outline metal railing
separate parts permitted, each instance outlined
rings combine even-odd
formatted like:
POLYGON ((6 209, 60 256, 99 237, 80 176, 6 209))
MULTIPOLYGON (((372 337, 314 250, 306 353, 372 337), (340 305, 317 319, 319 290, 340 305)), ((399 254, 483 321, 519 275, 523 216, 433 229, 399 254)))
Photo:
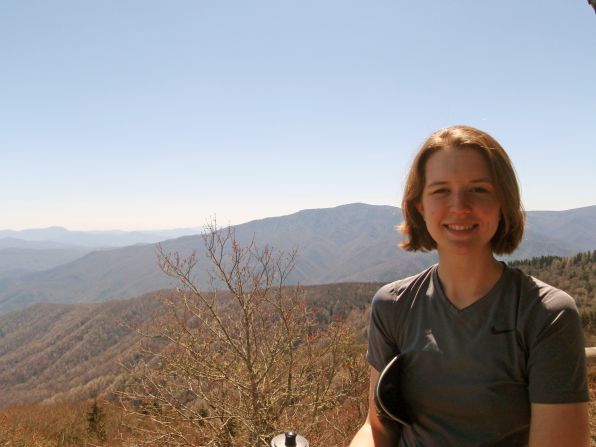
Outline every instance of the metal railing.
POLYGON ((589 364, 596 364, 596 347, 587 347, 586 349, 585 347, 586 362, 589 364))

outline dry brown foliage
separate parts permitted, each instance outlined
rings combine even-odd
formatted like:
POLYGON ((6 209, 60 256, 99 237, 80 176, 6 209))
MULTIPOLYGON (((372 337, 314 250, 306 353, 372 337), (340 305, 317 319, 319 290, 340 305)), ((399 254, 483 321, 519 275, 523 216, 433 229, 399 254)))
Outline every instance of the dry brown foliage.
POLYGON ((169 311, 149 332, 144 331, 145 343, 141 354, 150 360, 139 364, 130 371, 137 379, 136 383, 121 393, 127 409, 136 415, 150 420, 143 437, 146 445, 177 446, 267 446, 273 434, 292 428, 323 443, 349 434, 337 432, 353 422, 349 412, 355 408, 361 420, 360 402, 368 380, 368 371, 362 350, 356 348, 352 329, 340 320, 321 325, 306 303, 302 288, 284 285, 294 266, 295 253, 276 254, 267 247, 260 249, 253 242, 244 248, 237 243, 233 229, 218 230, 214 223, 204 235, 206 253, 211 265, 209 293, 195 282, 197 260, 194 255, 184 259, 175 253, 160 253, 159 259, 162 270, 182 284, 178 292, 164 297, 169 311))
POLYGON ((141 424, 129 415, 125 414, 120 407, 106 402, 97 402, 97 406, 100 410, 101 425, 104 427, 103 436, 98 436, 98 432, 91 427, 89 421, 89 414, 93 408, 93 401, 78 401, 80 402, 15 406, 4 409, 0 413, 0 446, 6 447, 133 447, 136 443, 134 435, 128 427, 141 424))

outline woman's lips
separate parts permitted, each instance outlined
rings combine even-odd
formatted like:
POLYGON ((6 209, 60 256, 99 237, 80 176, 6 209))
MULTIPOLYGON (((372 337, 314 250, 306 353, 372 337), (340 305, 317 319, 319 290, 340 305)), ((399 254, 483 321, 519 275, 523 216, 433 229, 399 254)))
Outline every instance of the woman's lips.
POLYGON ((476 226, 476 224, 444 224, 444 227, 448 229, 449 230, 457 232, 463 232, 473 230, 476 226))

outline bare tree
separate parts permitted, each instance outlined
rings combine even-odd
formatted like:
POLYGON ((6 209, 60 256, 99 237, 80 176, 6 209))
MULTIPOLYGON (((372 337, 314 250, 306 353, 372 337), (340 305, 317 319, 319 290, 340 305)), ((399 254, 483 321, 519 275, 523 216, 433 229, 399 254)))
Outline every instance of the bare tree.
POLYGON ((179 290, 164 297, 169 311, 151 333, 145 332, 145 360, 133 371, 137 382, 122 394, 128 403, 128 408, 152 421, 144 427, 147 444, 182 446, 210 445, 217 446, 266 446, 274 433, 293 428, 323 441, 322 430, 331 436, 348 402, 362 397, 356 390, 366 390, 367 373, 361 350, 355 349, 350 329, 339 321, 324 326, 315 320, 305 301, 303 289, 298 286, 287 286, 288 277, 295 265, 296 252, 275 254, 268 247, 258 248, 254 241, 243 247, 237 242, 233 228, 219 230, 213 222, 203 235, 210 276, 207 292, 196 280, 197 254, 186 258, 159 250, 159 265, 164 272, 180 283, 179 290))

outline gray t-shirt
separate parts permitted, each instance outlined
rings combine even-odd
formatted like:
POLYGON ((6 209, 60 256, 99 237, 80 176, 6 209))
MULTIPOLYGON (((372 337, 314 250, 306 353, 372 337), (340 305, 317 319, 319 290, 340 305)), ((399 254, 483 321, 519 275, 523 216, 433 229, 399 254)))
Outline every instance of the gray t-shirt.
POLYGON ((436 265, 419 274, 381 287, 373 299, 367 359, 380 372, 393 356, 400 354, 402 399, 413 419, 412 425, 403 429, 399 447, 527 446, 528 442, 531 403, 563 403, 589 401, 582 330, 575 302, 568 294, 506 265, 502 276, 488 294, 464 309, 457 309, 442 292, 436 265))

